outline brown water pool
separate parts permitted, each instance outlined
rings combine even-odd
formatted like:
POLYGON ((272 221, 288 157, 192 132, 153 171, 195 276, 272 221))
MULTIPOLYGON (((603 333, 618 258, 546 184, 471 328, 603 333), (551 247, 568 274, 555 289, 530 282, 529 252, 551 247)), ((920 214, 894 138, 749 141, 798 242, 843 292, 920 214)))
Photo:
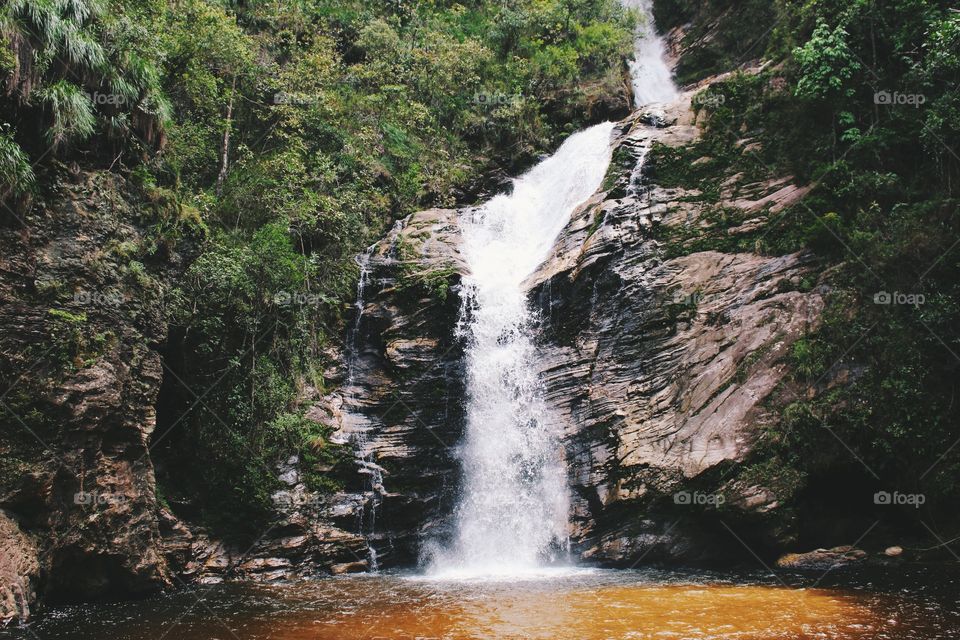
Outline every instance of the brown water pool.
POLYGON ((704 639, 779 640, 810 639, 859 640, 960 638, 956 577, 924 571, 899 576, 895 584, 884 574, 864 575, 791 576, 725 575, 696 572, 568 570, 515 579, 435 580, 413 575, 371 575, 331 578, 277 585, 216 585, 136 602, 83 605, 51 609, 28 628, 0 630, 0 638, 103 640, 234 640, 471 639, 478 638, 688 640, 704 639))

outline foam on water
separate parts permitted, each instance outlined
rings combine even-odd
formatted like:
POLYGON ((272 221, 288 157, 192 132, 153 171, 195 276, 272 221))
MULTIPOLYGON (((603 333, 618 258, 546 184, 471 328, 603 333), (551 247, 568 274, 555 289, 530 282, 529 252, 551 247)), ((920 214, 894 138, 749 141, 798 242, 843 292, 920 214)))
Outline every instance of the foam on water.
POLYGON ((486 573, 478 570, 474 567, 443 569, 426 575, 420 574, 405 576, 408 580, 438 583, 450 582, 475 584, 498 583, 506 584, 511 583, 533 581, 560 581, 599 576, 611 570, 570 566, 545 566, 514 569, 509 572, 495 573, 486 573))

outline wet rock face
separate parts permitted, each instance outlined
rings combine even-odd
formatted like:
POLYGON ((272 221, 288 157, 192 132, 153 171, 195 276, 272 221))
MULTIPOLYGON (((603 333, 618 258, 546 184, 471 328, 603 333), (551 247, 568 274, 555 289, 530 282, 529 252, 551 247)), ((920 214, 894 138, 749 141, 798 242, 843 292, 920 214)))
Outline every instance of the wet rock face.
MULTIPOLYGON (((665 260, 652 230, 661 225, 694 224, 700 211, 683 190, 666 190, 627 160, 620 177, 578 211, 558 240, 553 255, 530 280, 531 294, 543 317, 541 354, 542 376, 558 428, 567 434, 567 453, 574 499, 573 540, 584 559, 622 565, 643 559, 698 560, 718 555, 737 540, 723 530, 723 518, 748 521, 774 547, 789 540, 789 527, 776 515, 777 497, 769 488, 735 482, 737 466, 748 457, 769 419, 763 404, 787 372, 781 362, 797 339, 816 325, 824 301, 817 292, 800 293, 800 282, 812 269, 803 255, 771 257, 706 251, 665 260)), ((626 122, 619 143, 620 157, 639 159, 653 140, 666 145, 686 144, 695 136, 688 95, 653 118, 641 113, 626 122)), ((755 201, 723 203, 737 208, 776 206, 786 180, 756 187, 755 201)))
POLYGON ((455 210, 432 210, 414 214, 398 224, 364 259, 363 303, 349 323, 351 329, 340 349, 343 365, 335 374, 343 385, 319 404, 311 416, 337 428, 335 439, 353 444, 357 457, 357 472, 346 478, 346 491, 333 498, 326 512, 332 523, 345 530, 365 535, 381 567, 416 564, 423 541, 441 536, 454 502, 459 470, 453 453, 463 430, 463 349, 456 328, 460 307, 458 285, 465 268, 458 251, 459 229, 455 210))
MULTIPOLYGON (((173 253, 147 255, 145 230, 137 225, 138 213, 121 177, 104 173, 79 173, 50 202, 36 207, 24 224, 0 228, 0 363, 3 393, 2 438, 3 476, 0 485, 0 506, 17 516, 22 530, 37 540, 43 593, 54 599, 73 600, 152 591, 170 584, 170 576, 159 548, 154 477, 147 444, 155 425, 155 404, 163 370, 157 349, 165 337, 162 281, 179 269, 179 258, 173 253)), ((0 531, 0 542, 17 540, 8 527, 0 531)))
POLYGON ((353 534, 332 525, 323 517, 327 506, 322 499, 303 491, 302 487, 282 492, 289 501, 282 510, 285 516, 252 545, 236 545, 212 538, 201 529, 188 527, 167 510, 161 510, 161 530, 164 535, 164 549, 169 565, 175 573, 177 584, 217 584, 229 580, 280 581, 369 570, 367 542, 363 536, 353 534))
POLYGON ((69 506, 54 513, 53 528, 57 533, 55 545, 50 554, 50 580, 47 587, 53 598, 78 599, 107 596, 125 590, 138 593, 169 585, 169 577, 163 558, 158 549, 159 533, 157 529, 155 483, 148 445, 155 418, 153 407, 162 377, 159 355, 145 346, 123 349, 112 360, 103 360, 79 372, 58 389, 52 403, 61 411, 66 428, 62 442, 62 463, 54 482, 54 497, 65 498, 69 506))
POLYGON ((38 550, 34 541, 20 530, 19 525, 6 513, 0 510, 0 626, 14 620, 27 620, 30 615, 30 608, 36 597, 36 589, 39 576, 39 567, 38 550))
POLYGON ((340 506, 340 497, 314 493, 301 481, 299 458, 293 455, 276 467, 276 473, 283 486, 273 494, 276 521, 251 544, 236 544, 212 537, 203 527, 181 520, 165 507, 159 510, 160 530, 163 540, 162 549, 177 586, 216 584, 231 580, 248 580, 261 582, 282 581, 370 570, 368 542, 363 536, 336 526, 332 521, 340 506))
MULTIPOLYGON (((791 514, 782 511, 775 491, 738 475, 771 418, 763 403, 787 373, 783 360, 797 339, 816 326, 823 303, 820 294, 800 285, 813 269, 804 255, 768 256, 701 251, 667 259, 656 230, 669 225, 696 226, 705 209, 689 191, 658 187, 655 173, 643 161, 654 142, 671 146, 687 145, 699 135, 687 92, 674 104, 638 111, 616 128, 614 160, 601 190, 577 210, 556 241, 551 255, 526 282, 541 319, 539 353, 546 399, 559 432, 564 433, 573 504, 571 541, 583 560, 626 567, 642 560, 707 561, 744 552, 727 527, 745 528, 763 544, 782 548, 793 536, 791 514)), ((458 314, 457 285, 465 267, 458 253, 457 211, 427 211, 412 216, 397 226, 369 255, 363 311, 347 344, 352 359, 340 391, 326 399, 328 418, 335 417, 342 439, 353 441, 360 453, 360 478, 341 499, 337 524, 348 530, 350 518, 388 564, 411 562, 423 540, 438 534, 455 504, 458 473, 455 451, 463 425, 463 354, 455 330, 458 314)), ((788 176, 762 184, 741 185, 733 178, 720 204, 763 216, 804 193, 788 176)))
POLYGON ((331 498, 306 494, 293 465, 277 472, 291 483, 278 499, 277 524, 252 547, 237 548, 212 538, 194 523, 183 522, 157 503, 154 469, 150 455, 159 390, 165 374, 161 356, 167 337, 165 298, 195 251, 186 232, 176 247, 150 230, 157 216, 118 174, 80 172, 61 180, 61 191, 18 221, 0 228, 0 377, 0 510, 0 549, 0 617, 25 619, 38 598, 51 602, 126 597, 190 583, 208 583, 234 578, 269 580, 367 569, 367 544, 353 520, 338 528, 343 505, 331 498))
POLYGON ((795 553, 787 554, 778 559, 777 566, 781 568, 804 570, 814 570, 825 571, 870 560, 867 552, 848 545, 825 549, 818 549, 804 553, 795 553))
MULTIPOLYGON (((335 439, 354 445, 356 464, 334 471, 346 489, 330 496, 309 495, 299 480, 296 460, 278 471, 287 486, 278 493, 278 525, 251 549, 232 548, 158 507, 149 447, 163 367, 159 353, 166 338, 163 290, 184 267, 176 251, 144 251, 150 243, 117 176, 82 173, 53 201, 39 207, 26 226, 0 227, 0 389, 3 413, 0 422, 0 617, 25 617, 36 592, 66 600, 128 595, 191 582, 208 583, 234 578, 269 580, 414 564, 425 541, 445 538, 461 483, 456 455, 464 424, 464 346, 458 333, 460 280, 464 272, 457 219, 464 211, 430 210, 402 220, 366 257, 363 295, 326 378, 337 390, 316 400, 308 416, 336 428, 335 439)), ((546 399, 565 441, 573 504, 571 540, 583 560, 626 567, 642 560, 706 560, 724 553, 727 520, 743 522, 773 546, 784 546, 793 526, 773 489, 737 475, 770 420, 763 402, 784 377, 783 356, 802 333, 815 326, 822 306, 820 294, 798 285, 812 270, 805 258, 701 251, 667 259, 654 231, 663 226, 696 224, 702 212, 688 191, 661 188, 643 159, 653 143, 687 145, 698 133, 686 94, 678 103, 636 113, 618 126, 614 163, 601 191, 576 211, 543 266, 526 282, 542 320, 539 350, 546 399)), ((761 216, 804 195, 788 176, 768 183, 732 186, 721 198, 730 207, 761 216)))

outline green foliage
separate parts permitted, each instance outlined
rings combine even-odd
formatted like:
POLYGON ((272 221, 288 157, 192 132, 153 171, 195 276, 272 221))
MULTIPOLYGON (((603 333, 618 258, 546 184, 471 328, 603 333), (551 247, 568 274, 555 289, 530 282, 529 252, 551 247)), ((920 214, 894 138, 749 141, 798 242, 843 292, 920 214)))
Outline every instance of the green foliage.
POLYGON ((80 325, 86 322, 87 318, 86 314, 75 314, 69 311, 60 309, 49 309, 48 313, 52 317, 71 325, 80 325))
MULTIPOLYGON (((625 182, 635 166, 638 160, 627 149, 621 146, 615 150, 601 187, 604 191, 611 191, 618 183, 625 182)), ((622 192, 609 193, 609 197, 616 197, 625 195, 625 190, 622 192)))
POLYGON ((755 0, 659 0, 654 3, 654 16, 659 29, 666 31, 680 26, 691 25, 685 30, 681 44, 686 50, 675 71, 679 84, 692 84, 708 76, 730 71, 761 57, 770 50, 782 48, 785 36, 777 26, 786 22, 794 3, 785 1, 755 0))
POLYGON ((282 413, 267 425, 268 435, 268 443, 274 459, 293 453, 298 456, 302 480, 312 492, 325 493, 342 489, 341 484, 328 473, 339 464, 351 459, 353 454, 349 446, 331 443, 329 439, 332 429, 307 418, 299 413, 282 413))
POLYGON ((164 128, 171 117, 170 107, 161 91, 157 61, 162 54, 150 44, 155 38, 145 28, 155 8, 141 3, 118 1, 109 4, 100 0, 12 0, 0 9, 0 33, 5 43, 6 91, 17 98, 0 111, 9 122, 18 122, 18 136, 31 147, 31 154, 43 158, 47 145, 58 149, 83 143, 97 131, 112 140, 130 143, 134 133, 149 145, 161 143, 164 128), (38 139, 46 140, 43 148, 35 144, 38 139))
POLYGON ((795 469, 774 454, 755 463, 747 465, 740 473, 737 478, 747 486, 760 486, 771 489, 776 495, 779 502, 789 504, 804 486, 807 479, 806 474, 795 469))
POLYGON ((116 340, 116 336, 111 332, 99 333, 91 335, 88 324, 88 316, 84 313, 75 313, 64 309, 52 308, 48 310, 48 322, 47 326, 48 336, 51 346, 48 356, 58 374, 75 371, 91 365, 97 361, 116 340))
POLYGON ((759 213, 766 222, 731 239, 728 230, 740 222, 711 209, 702 217, 705 229, 661 229, 668 256, 706 249, 747 250, 774 255, 803 250, 819 260, 820 283, 832 288, 821 326, 795 343, 788 358, 791 374, 770 407, 781 414, 746 473, 771 482, 788 477, 785 496, 797 496, 798 486, 842 469, 845 474, 885 486, 916 487, 928 496, 928 508, 942 510, 960 495, 956 473, 960 463, 953 445, 958 424, 956 354, 960 352, 957 276, 960 264, 953 247, 959 231, 960 160, 952 151, 958 144, 960 21, 944 2, 918 0, 900 3, 832 2, 774 4, 783 21, 766 50, 784 64, 755 75, 740 74, 712 87, 704 98, 706 131, 701 141, 681 151, 654 149, 649 161, 662 184, 699 190, 701 202, 710 203, 721 181, 742 172, 732 186, 787 175, 813 188, 802 202, 776 215, 759 213), (875 304, 874 295, 884 292, 923 296, 923 304, 875 304), (884 93, 923 97, 904 104, 884 104, 884 93), (765 459, 776 460, 777 473, 761 472, 765 459))
POLYGON ((397 283, 397 288, 411 304, 418 302, 419 297, 433 298, 442 302, 446 301, 451 281, 457 274, 457 270, 454 266, 430 268, 425 269, 421 263, 416 249, 407 238, 400 236, 395 245, 396 255, 400 261, 400 265, 397 283))
POLYGON ((92 102, 82 90, 74 84, 62 80, 38 91, 40 99, 52 114, 53 123, 46 133, 46 139, 53 147, 59 147, 69 140, 84 141, 94 132, 96 121, 92 102))
MULTIPOLYGON (((468 197, 479 176, 498 167, 515 173, 558 142, 568 130, 603 116, 591 113, 596 103, 614 103, 622 93, 622 59, 631 49, 632 19, 615 0, 587 3, 564 0, 524 0, 514 3, 374 3, 358 0, 319 0, 307 3, 248 2, 230 6, 211 0, 187 0, 160 5, 149 26, 159 34, 161 85, 174 110, 164 150, 135 171, 136 180, 157 218, 154 247, 169 246, 192 228, 177 222, 187 210, 199 215, 203 248, 173 296, 174 339, 170 358, 188 389, 209 390, 200 408, 187 390, 171 391, 163 400, 169 408, 160 423, 177 425, 156 455, 167 490, 199 504, 208 522, 251 531, 268 516, 276 462, 296 452, 312 469, 329 466, 328 449, 302 445, 304 440, 320 443, 309 422, 297 417, 296 387, 319 368, 324 340, 339 331, 343 301, 353 293, 357 271, 352 258, 398 218, 419 208, 454 205, 457 197, 468 197)), ((416 296, 447 298, 452 269, 402 276, 400 285, 416 296)), ((329 477, 319 470, 309 480, 319 487, 331 486, 329 477)))
MULTIPOLYGON (((157 455, 172 467, 163 481, 172 494, 188 496, 201 507, 206 521, 219 530, 240 536, 255 534, 272 512, 271 493, 276 490, 276 464, 295 453, 314 466, 326 459, 317 452, 324 430, 304 431, 311 421, 294 423, 283 417, 293 402, 295 380, 317 359, 325 335, 321 320, 335 308, 336 298, 309 290, 317 271, 314 262, 295 248, 288 229, 276 223, 265 225, 249 236, 240 232, 220 233, 210 239, 208 248, 190 267, 181 287, 173 294, 176 301, 174 321, 182 327, 184 339, 173 347, 183 365, 176 377, 185 385, 170 402, 174 411, 169 420, 177 427, 157 455), (200 407, 193 408, 197 399, 188 389, 209 389, 200 407)), ((315 477, 315 486, 327 486, 322 479, 315 477)))
POLYGON ((824 21, 820 21, 811 37, 803 46, 796 49, 794 55, 798 65, 799 78, 795 90, 795 94, 802 97, 828 99, 838 97, 852 97, 855 91, 848 83, 863 68, 847 44, 848 35, 842 26, 831 29, 824 21))
POLYGON ((31 190, 35 182, 35 176, 27 155, 15 141, 10 134, 10 128, 7 124, 0 127, 0 177, 1 199, 9 193, 19 195, 31 190))

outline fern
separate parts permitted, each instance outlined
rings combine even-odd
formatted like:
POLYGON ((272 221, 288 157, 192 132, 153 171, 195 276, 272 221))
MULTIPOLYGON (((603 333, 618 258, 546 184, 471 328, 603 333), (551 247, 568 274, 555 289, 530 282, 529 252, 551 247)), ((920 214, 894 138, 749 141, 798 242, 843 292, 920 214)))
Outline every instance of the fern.
POLYGON ((62 80, 41 90, 40 95, 42 103, 49 109, 53 117, 53 122, 46 134, 47 142, 56 148, 73 139, 84 140, 94 133, 96 126, 96 120, 93 104, 88 95, 75 85, 69 82, 62 80))
POLYGON ((0 129, 0 202, 9 194, 19 195, 28 191, 32 188, 35 182, 35 177, 27 156, 10 134, 10 126, 5 124, 0 129))

